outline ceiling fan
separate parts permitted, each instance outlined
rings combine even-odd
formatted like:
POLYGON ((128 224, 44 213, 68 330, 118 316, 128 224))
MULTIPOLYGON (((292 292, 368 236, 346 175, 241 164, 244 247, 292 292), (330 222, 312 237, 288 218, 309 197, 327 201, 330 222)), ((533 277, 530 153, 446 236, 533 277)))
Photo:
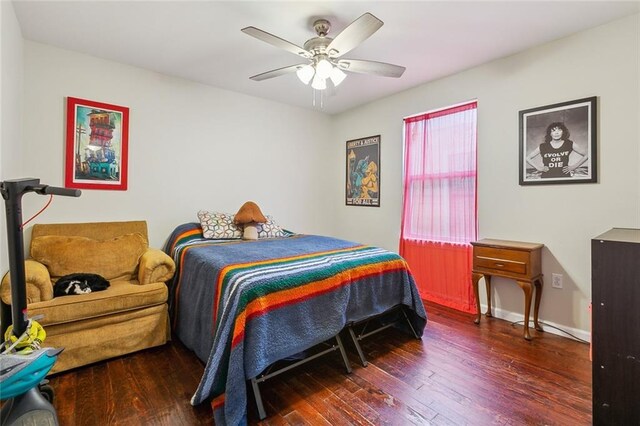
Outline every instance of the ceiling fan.
POLYGON ((341 58, 346 54, 372 35, 383 25, 382 21, 370 13, 365 13, 354 21, 334 38, 328 37, 331 24, 327 19, 317 19, 312 26, 318 35, 306 41, 302 47, 267 32, 251 26, 240 30, 253 37, 306 59, 306 63, 297 64, 269 71, 250 77, 253 81, 260 81, 295 72, 300 80, 305 84, 312 82, 312 87, 317 90, 322 90, 326 88, 326 81, 330 79, 335 87, 342 82, 346 76, 343 71, 399 78, 405 72, 405 67, 381 62, 341 58))

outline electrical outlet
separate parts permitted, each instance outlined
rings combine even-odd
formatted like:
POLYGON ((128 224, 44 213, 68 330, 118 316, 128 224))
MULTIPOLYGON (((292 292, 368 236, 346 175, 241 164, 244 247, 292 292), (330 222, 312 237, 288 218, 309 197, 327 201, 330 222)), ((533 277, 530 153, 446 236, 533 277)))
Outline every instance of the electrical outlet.
POLYGON ((563 287, 563 276, 562 274, 552 273, 552 287, 555 288, 562 289, 563 287))

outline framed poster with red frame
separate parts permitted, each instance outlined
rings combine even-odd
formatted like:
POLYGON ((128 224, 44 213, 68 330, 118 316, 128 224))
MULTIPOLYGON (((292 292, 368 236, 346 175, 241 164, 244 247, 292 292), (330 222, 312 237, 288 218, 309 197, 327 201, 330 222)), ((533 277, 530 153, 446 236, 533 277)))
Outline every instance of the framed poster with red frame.
POLYGON ((112 190, 127 190, 128 150, 129 108, 121 106, 70 97, 67 97, 67 104, 66 155, 65 174, 65 187, 70 188, 112 190))

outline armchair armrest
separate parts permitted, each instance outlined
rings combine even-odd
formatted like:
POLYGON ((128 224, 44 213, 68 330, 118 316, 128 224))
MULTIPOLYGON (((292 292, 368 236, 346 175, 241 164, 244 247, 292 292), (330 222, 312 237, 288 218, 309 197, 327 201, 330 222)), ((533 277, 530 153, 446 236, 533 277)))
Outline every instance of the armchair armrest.
MULTIPOLYGON (((25 267, 26 288, 27 298, 27 304, 49 300, 53 299, 53 287, 48 269, 41 263, 34 260, 25 260, 25 267)), ((3 278, 0 287, 0 296, 3 302, 7 304, 11 304, 11 294, 10 275, 8 272, 3 278)))
POLYGON ((139 263, 138 280, 140 284, 145 284, 157 282, 165 282, 172 278, 175 272, 175 263, 169 256, 159 249, 149 248, 142 256, 139 263))

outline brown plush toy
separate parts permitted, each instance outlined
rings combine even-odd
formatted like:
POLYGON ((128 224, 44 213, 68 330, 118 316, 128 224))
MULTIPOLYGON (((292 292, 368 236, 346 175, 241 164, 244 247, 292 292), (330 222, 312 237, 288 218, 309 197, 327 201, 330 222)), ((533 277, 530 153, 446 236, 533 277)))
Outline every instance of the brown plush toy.
POLYGON ((248 240, 257 240, 258 238, 257 223, 266 223, 267 220, 256 203, 249 201, 244 203, 235 215, 234 222, 237 225, 244 225, 243 239, 248 240))

